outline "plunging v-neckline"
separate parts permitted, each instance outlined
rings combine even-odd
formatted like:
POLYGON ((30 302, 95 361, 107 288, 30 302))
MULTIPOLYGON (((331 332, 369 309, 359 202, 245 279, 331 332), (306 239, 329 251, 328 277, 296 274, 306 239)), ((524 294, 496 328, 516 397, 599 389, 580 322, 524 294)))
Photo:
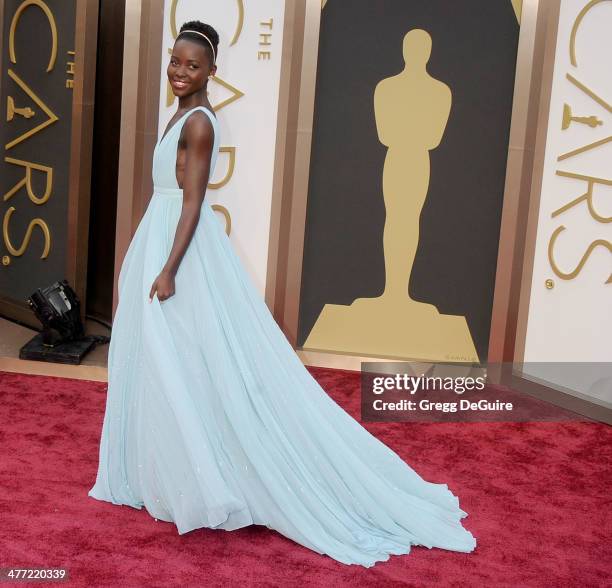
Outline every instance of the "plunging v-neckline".
POLYGON ((170 127, 165 130, 165 132, 161 138, 158 143, 160 146, 163 141, 170 133, 172 130, 183 117, 194 110, 201 107, 206 109, 210 111, 214 117, 214 113, 204 105, 198 105, 188 110, 175 121, 170 127))
POLYGON ((168 128, 166 128, 166 130, 159 142, 161 144, 166 137, 168 136, 171 131, 176 125, 185 115, 193 110, 198 107, 193 107, 184 113, 168 128))

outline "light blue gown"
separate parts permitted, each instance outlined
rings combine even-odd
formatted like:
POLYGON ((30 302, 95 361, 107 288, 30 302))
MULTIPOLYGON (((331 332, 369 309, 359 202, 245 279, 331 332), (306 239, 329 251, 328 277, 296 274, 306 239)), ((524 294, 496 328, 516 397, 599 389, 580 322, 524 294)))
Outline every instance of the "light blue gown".
POLYGON ((477 543, 460 522, 466 514, 446 485, 427 482, 329 398, 296 355, 234 251, 219 218, 204 198, 199 223, 175 277, 175 294, 165 301, 148 301, 149 290, 170 254, 183 198, 175 174, 177 144, 183 124, 192 112, 200 109, 210 117, 214 130, 211 177, 219 150, 219 125, 214 115, 201 105, 185 113, 156 145, 153 160, 154 193, 127 251, 119 276, 119 298, 109 350, 107 403, 102 430, 97 478, 89 497, 148 510, 154 518, 174 522, 180 534, 202 527, 231 530, 254 524, 264 525, 313 550, 347 564, 372 565, 394 554, 408 554, 412 544, 470 553, 477 543))

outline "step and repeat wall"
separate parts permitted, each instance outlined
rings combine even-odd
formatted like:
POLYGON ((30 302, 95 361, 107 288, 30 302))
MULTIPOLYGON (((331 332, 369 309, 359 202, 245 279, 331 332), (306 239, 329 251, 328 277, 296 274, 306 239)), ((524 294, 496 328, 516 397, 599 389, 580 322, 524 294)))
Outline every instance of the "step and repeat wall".
POLYGON ((216 211, 245 267, 263 296, 265 292, 268 257, 279 89, 283 38, 284 2, 273 0, 216 2, 211 0, 167 0, 164 4, 163 38, 161 61, 161 79, 158 132, 160 136, 177 108, 177 101, 168 82, 166 71, 172 47, 182 24, 190 20, 199 20, 213 26, 220 35, 216 74, 208 85, 210 101, 220 124, 220 150, 214 174, 210 181, 206 195, 216 211))
POLYGON ((556 37, 548 48, 547 59, 554 61, 552 79, 543 82, 550 86, 550 100, 540 123, 545 131, 538 146, 543 162, 541 173, 535 179, 531 199, 539 205, 534 207, 535 245, 527 254, 533 265, 526 297, 522 302, 522 311, 525 315, 524 352, 517 360, 525 361, 524 372, 541 380, 612 404, 612 169, 612 36, 612 2, 603 0, 561 0, 557 20, 549 25, 556 29, 556 37))
POLYGON ((305 350, 394 358, 451 361, 486 361, 487 357, 519 33, 520 2, 483 0, 410 2, 387 0, 383 4, 364 0, 327 0, 322 3, 313 133, 299 317, 298 344, 305 350))

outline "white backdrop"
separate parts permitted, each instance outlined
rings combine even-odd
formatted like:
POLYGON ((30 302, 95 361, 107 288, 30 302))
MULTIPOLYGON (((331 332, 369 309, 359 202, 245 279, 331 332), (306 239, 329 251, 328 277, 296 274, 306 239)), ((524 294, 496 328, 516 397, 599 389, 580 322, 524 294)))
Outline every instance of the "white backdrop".
MULTIPOLYGON (((166 69, 174 38, 172 31, 172 13, 175 13, 175 29, 177 33, 185 21, 198 20, 211 25, 218 31, 220 38, 217 63, 217 79, 209 81, 209 98, 220 123, 220 147, 235 150, 235 165, 228 182, 218 189, 208 189, 206 197, 210 203, 225 206, 231 218, 231 240, 236 251, 263 296, 265 292, 278 102, 284 11, 284 2, 280 0, 223 0, 165 0, 160 96, 159 131, 160 136, 177 108, 177 100, 168 105, 169 94, 166 69)), ((211 184, 219 183, 229 177, 230 153, 220 152, 211 184)), ((218 216, 221 223, 225 224, 224 216, 219 211, 218 216)))
MULTIPOLYGON (((605 283, 612 277, 612 223, 604 221, 612 218, 612 93, 612 2, 591 3, 586 0, 562 0, 558 33, 534 263, 528 318, 524 362, 612 362, 612 283, 605 283), (609 182, 592 181, 592 211, 585 199, 565 210, 559 210, 587 192, 590 181, 575 176, 588 176, 609 182), (594 127, 569 117, 596 117, 594 127), (590 8, 580 20, 579 15, 590 3, 590 8), (576 33, 572 52, 572 28, 576 33), (567 128, 563 129, 564 108, 567 128)), ((602 373, 587 373, 571 384, 576 391, 595 396, 607 395, 612 401, 612 379, 609 366, 601 365, 602 373)), ((568 383, 565 377, 556 382, 564 386, 568 383)), ((537 375, 538 366, 526 366, 537 375)), ((546 379, 555 379, 549 368, 546 379)))

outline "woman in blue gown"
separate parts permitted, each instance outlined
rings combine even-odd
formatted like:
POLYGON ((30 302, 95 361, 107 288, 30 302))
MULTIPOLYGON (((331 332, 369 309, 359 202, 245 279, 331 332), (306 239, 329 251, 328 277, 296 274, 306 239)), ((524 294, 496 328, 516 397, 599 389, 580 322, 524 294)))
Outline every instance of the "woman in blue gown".
POLYGON ((219 146, 219 125, 207 97, 207 81, 216 71, 218 36, 213 28, 196 20, 183 24, 173 49, 167 71, 179 108, 155 147, 152 167, 154 193, 126 253, 119 276, 119 298, 109 350, 107 400, 100 444, 98 475, 90 497, 147 510, 154 518, 174 522, 180 534, 202 527, 231 530, 253 524, 264 525, 313 550, 347 564, 372 565, 394 554, 408 554, 412 544, 470 553, 477 543, 460 522, 466 514, 446 485, 427 482, 330 399, 300 361, 241 264, 223 228, 204 195, 216 163, 219 146))

